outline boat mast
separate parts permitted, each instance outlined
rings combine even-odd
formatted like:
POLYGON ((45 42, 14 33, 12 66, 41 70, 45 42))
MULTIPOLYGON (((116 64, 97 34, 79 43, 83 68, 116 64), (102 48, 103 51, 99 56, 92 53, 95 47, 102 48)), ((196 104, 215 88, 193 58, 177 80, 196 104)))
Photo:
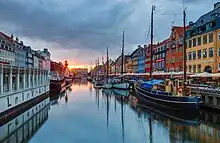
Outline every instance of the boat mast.
POLYGON ((108 72, 109 68, 109 63, 108 50, 108 46, 107 49, 107 81, 109 77, 109 70, 108 72))
POLYGON ((123 66, 124 62, 123 64, 124 60, 123 62, 124 58, 124 30, 123 32, 123 36, 122 43, 122 47, 121 60, 121 75, 123 75, 123 66))
POLYGON ((152 61, 153 63, 153 13, 155 9, 155 5, 152 5, 151 19, 151 38, 150 51, 151 55, 150 66, 150 79, 152 79, 152 74, 153 66, 152 61))
POLYGON ((99 59, 98 57, 97 67, 98 71, 97 76, 99 79, 99 59))
POLYGON ((184 27, 183 40, 183 44, 184 54, 183 52, 184 58, 184 76, 183 91, 183 96, 187 95, 186 94, 186 77, 187 79, 186 70, 187 70, 186 67, 186 12, 184 8, 183 15, 183 23, 184 27))

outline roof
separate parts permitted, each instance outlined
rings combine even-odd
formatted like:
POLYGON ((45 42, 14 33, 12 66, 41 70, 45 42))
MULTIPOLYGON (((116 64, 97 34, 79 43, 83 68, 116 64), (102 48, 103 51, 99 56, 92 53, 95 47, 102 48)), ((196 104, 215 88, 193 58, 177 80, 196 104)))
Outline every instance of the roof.
POLYGON ((217 9, 214 9, 211 11, 201 16, 195 23, 196 25, 194 26, 199 27, 203 25, 212 21, 213 21, 212 17, 214 14, 218 14, 217 18, 219 18, 220 8, 215 8, 217 9))
POLYGON ((141 50, 145 50, 144 49, 143 47, 137 47, 139 48, 135 49, 135 52, 134 50, 130 56, 133 57, 137 54, 135 53, 137 53, 141 50))
POLYGON ((13 41, 13 39, 7 35, 1 32, 0 31, 0 35, 1 35, 7 40, 11 42, 13 41))
POLYGON ((157 46, 161 46, 168 43, 169 42, 169 38, 161 42, 159 42, 157 46))

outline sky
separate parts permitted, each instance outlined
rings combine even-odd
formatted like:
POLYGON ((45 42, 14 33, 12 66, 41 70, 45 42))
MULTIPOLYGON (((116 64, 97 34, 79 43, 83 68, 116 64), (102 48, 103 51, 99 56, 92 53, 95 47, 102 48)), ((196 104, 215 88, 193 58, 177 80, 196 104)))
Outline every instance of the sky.
POLYGON ((154 42, 158 42, 164 40, 169 37, 172 24, 182 26, 182 12, 184 7, 186 8, 187 16, 187 22, 191 21, 195 21, 202 15, 212 10, 213 8, 213 4, 217 2, 217 0, 185 0, 183 5, 183 0, 0 0, 0 27, 1 31, 9 35, 13 34, 25 43, 25 45, 29 45, 35 50, 48 48, 51 54, 51 59, 55 61, 61 61, 68 60, 69 65, 87 65, 94 64, 97 58, 102 59, 102 55, 105 61, 107 46, 109 49, 109 55, 114 61, 120 54, 122 43, 122 31, 125 30, 125 53, 127 54, 131 53, 139 45, 149 44, 150 39, 149 32, 150 24, 151 6, 155 4, 156 8, 154 15, 154 42))

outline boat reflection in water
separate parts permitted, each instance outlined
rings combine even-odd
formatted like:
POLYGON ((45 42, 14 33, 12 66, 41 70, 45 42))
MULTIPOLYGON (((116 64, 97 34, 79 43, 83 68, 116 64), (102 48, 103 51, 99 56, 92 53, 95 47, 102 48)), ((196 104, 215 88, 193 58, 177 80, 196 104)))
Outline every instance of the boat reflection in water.
POLYGON ((9 120, 0 121, 1 125, 0 126, 0 142, 7 143, 27 142, 31 139, 41 126, 45 123, 48 118, 49 104, 49 98, 46 99, 40 102, 34 106, 28 109, 22 113, 18 115, 16 115, 13 119, 9 120))
POLYGON ((148 117, 149 125, 150 136, 152 140, 150 140, 152 143, 154 138, 152 134, 154 128, 152 127, 152 123, 157 122, 158 122, 168 129, 170 138, 170 142, 205 142, 209 143, 213 142, 217 143, 220 142, 220 114, 216 114, 216 113, 211 114, 206 111, 202 111, 200 116, 199 114, 194 116, 190 115, 188 115, 187 111, 186 113, 182 113, 170 111, 162 110, 156 110, 151 106, 144 104, 143 100, 139 98, 133 96, 129 96, 129 102, 132 108, 137 112, 139 116, 146 116, 148 117))

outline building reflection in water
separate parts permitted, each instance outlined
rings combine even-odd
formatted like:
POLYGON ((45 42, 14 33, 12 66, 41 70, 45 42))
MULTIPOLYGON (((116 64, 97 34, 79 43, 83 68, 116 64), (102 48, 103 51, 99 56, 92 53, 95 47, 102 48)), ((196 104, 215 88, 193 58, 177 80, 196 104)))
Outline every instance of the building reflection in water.
POLYGON ((16 116, 15 118, 0 126, 0 142, 5 143, 13 143, 28 142, 31 138, 46 121, 48 119, 49 103, 49 98, 47 98, 26 111, 25 111, 21 114, 16 116))

